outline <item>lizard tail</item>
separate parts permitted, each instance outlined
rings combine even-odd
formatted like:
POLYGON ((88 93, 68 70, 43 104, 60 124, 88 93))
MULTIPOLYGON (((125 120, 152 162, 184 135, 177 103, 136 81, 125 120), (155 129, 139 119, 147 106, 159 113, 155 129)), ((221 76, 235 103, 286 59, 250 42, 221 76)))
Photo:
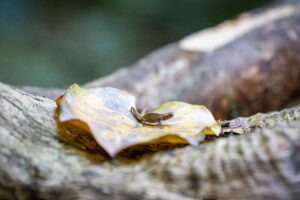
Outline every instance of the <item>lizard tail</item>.
POLYGON ((133 107, 131 107, 130 111, 133 116, 139 121, 143 120, 142 119, 142 118, 135 108, 133 107))

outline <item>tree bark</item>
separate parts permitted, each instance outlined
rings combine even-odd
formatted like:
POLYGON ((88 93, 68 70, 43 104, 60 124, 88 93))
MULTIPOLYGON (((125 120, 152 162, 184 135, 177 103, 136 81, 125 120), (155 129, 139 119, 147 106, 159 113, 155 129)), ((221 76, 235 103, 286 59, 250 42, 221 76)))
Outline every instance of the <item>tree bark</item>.
POLYGON ((300 193, 300 158, 298 153, 300 149, 300 106, 278 112, 266 114, 260 114, 241 120, 247 125, 254 125, 262 127, 274 127, 271 129, 267 128, 259 129, 243 136, 222 138, 210 143, 195 147, 189 147, 165 153, 159 153, 154 156, 150 156, 132 163, 124 163, 118 160, 99 162, 93 155, 73 147, 61 140, 58 133, 55 112, 56 105, 54 101, 46 98, 31 95, 11 88, 0 83, 0 104, 1 108, 0 121, 0 199, 104 199, 194 199, 296 199, 300 193), (283 121, 299 121, 288 125, 278 125, 283 121))
MULTIPOLYGON (((121 70, 107 77, 101 78, 85 85, 87 87, 110 86, 125 90, 138 97, 138 106, 142 109, 155 107, 163 102, 176 100, 205 105, 211 110, 217 118, 230 118, 240 116, 248 116, 255 113, 281 109, 300 91, 299 81, 300 77, 300 1, 292 1, 270 6, 252 13, 244 14, 235 19, 210 29, 195 34, 175 43, 160 49, 142 59, 132 66, 121 70)), ((62 90, 40 90, 35 88, 30 92, 54 98, 61 94, 62 90)))
POLYGON ((298 2, 294 4, 283 4, 262 11, 247 15, 243 15, 234 20, 226 22, 206 32, 197 33, 177 43, 168 46, 139 61, 133 68, 123 70, 104 79, 97 80, 86 85, 90 87, 106 85, 124 89, 138 96, 140 107, 153 107, 163 102, 173 100, 180 100, 192 103, 206 105, 219 118, 242 116, 248 116, 257 112, 264 112, 279 109, 294 95, 300 91, 300 86, 299 82, 300 76, 300 8, 298 2))
MULTIPOLYGON (((126 163, 119 159, 99 161, 97 155, 78 149, 62 140, 59 136, 55 102, 49 98, 33 95, 0 83, 0 199, 216 199, 299 199, 300 189, 300 105, 280 111, 234 119, 242 121, 246 126, 255 128, 240 136, 228 136, 197 147, 187 147, 142 158, 134 162, 126 163)), ((137 63, 132 68, 124 69, 108 77, 89 83, 85 87, 112 86, 129 91, 139 97, 139 107, 151 107, 164 101, 177 100, 207 104, 218 117, 242 115, 273 109, 278 109, 299 91, 300 61, 298 54, 300 50, 300 23, 299 0, 291 3, 283 3, 239 18, 232 25, 232 21, 211 30, 207 33, 217 38, 220 29, 223 34, 226 27, 236 31, 231 38, 217 42, 207 46, 203 42, 203 34, 182 41, 159 50, 137 63), (245 22, 250 28, 240 30, 240 24, 245 22), (252 18, 261 23, 253 25, 252 18), (194 41, 202 41, 198 45, 194 46, 194 41)), ((23 88, 29 92, 54 98, 63 93, 60 89, 45 90, 38 88, 23 88)))

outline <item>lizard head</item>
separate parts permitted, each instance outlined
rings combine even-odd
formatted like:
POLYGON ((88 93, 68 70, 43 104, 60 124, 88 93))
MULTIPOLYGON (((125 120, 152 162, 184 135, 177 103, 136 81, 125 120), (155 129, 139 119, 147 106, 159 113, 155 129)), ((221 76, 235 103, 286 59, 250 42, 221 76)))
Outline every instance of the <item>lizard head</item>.
POLYGON ((171 112, 163 114, 163 118, 162 116, 163 120, 166 120, 171 118, 175 115, 171 112))

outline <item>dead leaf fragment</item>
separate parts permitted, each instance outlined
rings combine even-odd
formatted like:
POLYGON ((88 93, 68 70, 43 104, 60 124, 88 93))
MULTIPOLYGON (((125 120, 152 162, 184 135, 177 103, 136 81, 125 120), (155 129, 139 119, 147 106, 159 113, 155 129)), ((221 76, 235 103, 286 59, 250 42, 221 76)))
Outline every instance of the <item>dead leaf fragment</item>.
POLYGON ((203 139, 205 134, 218 136, 221 130, 220 122, 216 122, 210 111, 205 106, 197 105, 192 105, 182 102, 166 102, 150 112, 160 113, 173 112, 174 117, 162 122, 163 128, 148 125, 144 127, 131 115, 130 108, 135 106, 136 101, 135 97, 124 91, 115 88, 105 87, 90 89, 81 88, 77 85, 73 83, 66 91, 64 95, 57 100, 60 111, 59 118, 60 122, 70 122, 72 125, 90 132, 94 137, 98 144, 112 157, 126 148, 138 145, 146 145, 153 144, 166 143, 183 145, 184 144, 198 145, 203 139))

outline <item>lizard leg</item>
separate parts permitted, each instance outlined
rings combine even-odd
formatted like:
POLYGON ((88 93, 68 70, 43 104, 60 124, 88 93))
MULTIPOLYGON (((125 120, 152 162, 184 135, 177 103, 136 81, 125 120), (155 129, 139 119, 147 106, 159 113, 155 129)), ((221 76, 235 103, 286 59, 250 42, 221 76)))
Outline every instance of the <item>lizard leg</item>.
POLYGON ((135 127, 136 128, 138 128, 140 125, 140 123, 138 122, 135 127))
POLYGON ((143 128, 146 124, 147 123, 143 120, 142 119, 141 123, 143 126, 143 128))
POLYGON ((159 121, 158 124, 159 128, 163 129, 161 128, 163 128, 161 121, 159 121))

